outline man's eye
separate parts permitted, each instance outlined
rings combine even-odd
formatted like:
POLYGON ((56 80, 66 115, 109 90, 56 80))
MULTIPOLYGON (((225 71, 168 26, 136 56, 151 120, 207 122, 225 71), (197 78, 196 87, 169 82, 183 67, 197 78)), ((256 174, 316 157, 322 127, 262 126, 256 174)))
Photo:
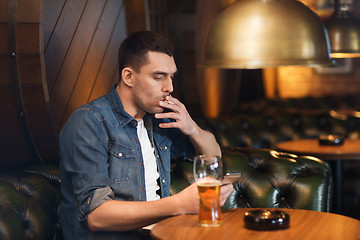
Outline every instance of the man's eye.
POLYGON ((154 78, 157 80, 161 80, 164 79, 164 76, 155 76, 154 78))

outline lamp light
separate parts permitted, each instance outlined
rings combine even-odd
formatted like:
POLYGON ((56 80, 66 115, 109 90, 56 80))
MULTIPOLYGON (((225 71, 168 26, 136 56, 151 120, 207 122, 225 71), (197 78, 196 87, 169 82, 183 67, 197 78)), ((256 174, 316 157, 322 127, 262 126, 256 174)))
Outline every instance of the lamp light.
POLYGON ((338 0, 335 0, 335 10, 333 14, 325 23, 328 33, 330 42, 331 52, 331 56, 334 58, 351 58, 360 57, 360 20, 353 17, 349 10, 349 5, 347 2, 343 2, 340 4, 338 0))
POLYGON ((332 60, 330 56, 330 46, 326 31, 320 18, 312 11, 301 2, 294 0, 241 0, 231 5, 222 11, 215 19, 209 31, 205 47, 204 59, 200 66, 233 69, 243 68, 250 69, 269 67, 274 67, 288 65, 301 65, 305 66, 328 65, 332 65, 332 60))

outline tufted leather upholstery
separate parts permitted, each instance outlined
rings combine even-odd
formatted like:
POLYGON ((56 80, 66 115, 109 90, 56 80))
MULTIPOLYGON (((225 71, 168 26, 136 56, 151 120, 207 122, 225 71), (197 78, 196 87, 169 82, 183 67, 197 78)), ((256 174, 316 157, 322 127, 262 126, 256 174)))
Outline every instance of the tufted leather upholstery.
POLYGON ((255 148, 262 148, 275 149, 277 143, 288 140, 306 138, 316 138, 322 134, 339 134, 354 139, 359 138, 360 130, 360 120, 356 121, 353 119, 344 120, 336 119, 325 113, 316 111, 309 113, 263 113, 255 115, 248 115, 242 114, 229 117, 216 118, 207 120, 203 127, 212 131, 215 135, 218 141, 221 146, 229 146, 255 148))
MULTIPOLYGON (((320 211, 329 211, 331 206, 332 184, 331 172, 328 164, 316 158, 310 157, 299 157, 292 154, 288 154, 266 149, 223 148, 223 156, 226 171, 236 172, 240 170, 243 174, 241 179, 234 184, 234 190, 223 208, 258 207, 293 208, 308 209, 320 211)), ((58 167, 52 166, 43 167, 38 166, 12 173, 0 173, 0 240, 34 239, 38 240, 45 239, 62 239, 60 224, 58 215, 60 196, 60 180, 58 167)), ((172 194, 179 192, 193 181, 192 161, 177 163, 173 168, 171 188, 172 194)))
POLYGON ((14 173, 0 173, 0 239, 5 240, 23 240, 34 239, 39 240, 44 239, 48 240, 55 239, 62 239, 60 225, 58 215, 60 196, 60 180, 58 167, 48 166, 46 167, 40 166, 28 168, 14 173))
MULTIPOLYGON (((231 172, 241 171, 244 175, 234 185, 234 190, 225 204, 224 208, 249 208, 253 207, 276 208, 291 208, 304 209, 329 212, 331 207, 332 191, 332 183, 331 170, 328 164, 317 158, 304 156, 302 157, 294 155, 266 149, 253 149, 237 148, 224 148, 223 153, 223 158, 226 171, 231 172)), ((193 181, 192 166, 192 162, 189 161, 174 165, 172 177, 173 176, 171 187, 172 194, 176 193, 188 185, 193 181)))

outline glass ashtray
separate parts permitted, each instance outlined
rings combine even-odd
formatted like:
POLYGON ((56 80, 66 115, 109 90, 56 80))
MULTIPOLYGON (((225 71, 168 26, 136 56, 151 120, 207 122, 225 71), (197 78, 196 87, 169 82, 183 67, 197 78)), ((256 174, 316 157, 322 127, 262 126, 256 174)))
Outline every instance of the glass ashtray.
POLYGON ((279 210, 257 209, 259 210, 254 210, 245 212, 244 219, 245 227, 249 229, 256 230, 274 230, 285 229, 289 227, 290 219, 289 215, 285 212, 281 210, 280 210, 279 210))

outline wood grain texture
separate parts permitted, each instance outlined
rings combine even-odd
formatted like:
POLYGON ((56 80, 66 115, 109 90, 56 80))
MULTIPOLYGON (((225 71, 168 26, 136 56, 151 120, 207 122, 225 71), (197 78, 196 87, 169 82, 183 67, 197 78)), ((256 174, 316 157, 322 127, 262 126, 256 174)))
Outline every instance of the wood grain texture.
MULTIPOLYGON (((117 66, 116 59, 116 55, 112 55, 111 59, 107 59, 106 57, 108 53, 109 43, 111 42, 118 19, 119 14, 121 13, 122 5, 121 1, 116 0, 107 1, 103 8, 103 10, 96 27, 96 31, 94 31, 91 41, 89 45, 81 67, 70 94, 64 107, 64 111, 59 119, 61 122, 60 126, 63 125, 66 120, 75 109, 80 105, 87 103, 92 90, 101 70, 104 65, 108 65, 113 68, 117 66)), ((110 86, 105 83, 112 81, 111 75, 99 83, 106 87, 106 91, 108 91, 110 86)), ((110 48, 111 53, 115 53, 116 46, 111 45, 110 48)), ((117 38, 117 44, 120 42, 118 38, 118 34, 116 31, 114 38, 117 38)), ((117 28, 124 32, 125 28, 117 28)), ((110 72, 112 75, 113 71, 110 72)), ((125 34, 123 34, 124 38, 125 34)))
POLYGON ((59 126, 69 99, 79 78, 79 74, 81 73, 95 33, 97 29, 98 23, 102 14, 105 2, 106 1, 88 1, 84 8, 81 18, 79 19, 78 26, 74 34, 59 72, 54 83, 50 96, 54 119, 56 126, 59 126))
POLYGON ((329 146, 319 145, 318 139, 300 139, 296 140, 282 142, 276 145, 277 149, 282 151, 294 153, 300 155, 306 155, 315 156, 321 159, 326 160, 360 160, 360 139, 345 139, 344 144, 340 146, 329 146))
MULTIPOLYGON (((127 1, 127 8, 125 8, 124 1, 115 0, 83 1, 74 2, 67 0, 62 5, 62 11, 58 11, 59 15, 55 22, 53 15, 51 18, 52 23, 45 27, 49 27, 54 26, 54 29, 49 37, 46 47, 45 53, 47 84, 48 82, 52 114, 58 134, 68 118, 76 108, 102 95, 107 93, 113 84, 118 81, 117 67, 117 50, 122 40, 127 36, 128 30, 126 11, 130 11, 136 7, 134 1, 127 1), (72 14, 68 13, 67 9, 72 9, 75 5, 78 10, 73 9, 72 14)), ((47 28, 44 32, 51 32, 47 28)))
POLYGON ((8 26, 7 22, 0 22, 0 37, 1 41, 0 42, 0 54, 6 54, 7 57, 8 51, 8 26))
POLYGON ((335 214, 305 210, 295 209, 282 209, 290 215, 290 227, 287 229, 272 231, 258 231, 245 229, 243 217, 245 212, 252 209, 236 209, 223 212, 223 224, 218 227, 208 228, 202 227, 198 225, 198 215, 181 215, 164 220, 156 224, 151 231, 151 235, 156 239, 169 240, 181 240, 204 239, 210 240, 217 239, 257 239, 276 240, 280 239, 305 240, 321 239, 334 240, 342 239, 343 240, 355 240, 360 238, 360 221, 355 219, 335 214))
POLYGON ((29 118, 33 111, 35 104, 40 103, 35 109, 45 109, 41 106, 45 99, 42 88, 41 74, 31 74, 41 68, 42 47, 40 37, 42 31, 40 26, 42 2, 41 0, 27 1, 21 0, 13 1, 1 1, 1 7, 5 7, 1 11, 8 18, 2 19, 0 34, 5 43, 0 46, 1 70, 0 90, 2 99, 1 104, 5 106, 0 108, 0 131, 2 134, 0 140, 1 144, 2 160, 6 165, 1 169, 10 168, 17 166, 28 166, 32 161, 39 163, 40 158, 37 147, 33 140, 33 136, 37 132, 31 132, 31 125, 38 119, 29 118), (29 86, 37 89, 36 93, 37 98, 33 104, 33 97, 23 95, 23 93, 29 90, 29 86), (29 85, 24 82, 32 78, 39 78, 40 75, 40 80, 34 81, 30 80, 33 84, 29 85), (27 71, 29 76, 24 77, 27 71), (30 54, 32 58, 27 58, 30 54), (23 76, 25 81, 21 81, 23 76), (25 67, 24 73, 22 71, 25 67))
MULTIPOLYGON (((58 152, 58 135, 63 125, 72 112, 79 106, 108 92, 112 85, 118 81, 117 51, 121 42, 127 35, 128 26, 124 1, 119 0, 0 0, 0 7, 0 66, 0 124, 0 150, 3 155, 0 163, 2 170, 23 167, 30 164, 38 164, 39 159, 46 163, 57 163, 59 159, 58 152), (14 52, 13 57, 9 53, 12 47, 14 52), (35 149, 35 156, 30 145, 35 149), (16 15, 12 9, 15 5, 16 15), (28 140, 25 139, 28 131, 28 140)), ((128 9, 135 8, 133 2, 128 0, 128 9)), ((142 6, 138 11, 145 11, 142 6)))
MULTIPOLYGON (((52 32, 51 37, 47 42, 45 51, 46 73, 47 82, 50 94, 52 92, 56 80, 63 63, 68 50, 77 27, 86 3, 86 0, 67 0, 63 8, 58 17, 57 22, 53 29, 47 27, 51 27, 53 26, 44 25, 45 29, 44 30, 45 33, 52 32)), ((45 22, 47 22, 47 17, 52 16, 49 14, 45 14, 45 22)))

